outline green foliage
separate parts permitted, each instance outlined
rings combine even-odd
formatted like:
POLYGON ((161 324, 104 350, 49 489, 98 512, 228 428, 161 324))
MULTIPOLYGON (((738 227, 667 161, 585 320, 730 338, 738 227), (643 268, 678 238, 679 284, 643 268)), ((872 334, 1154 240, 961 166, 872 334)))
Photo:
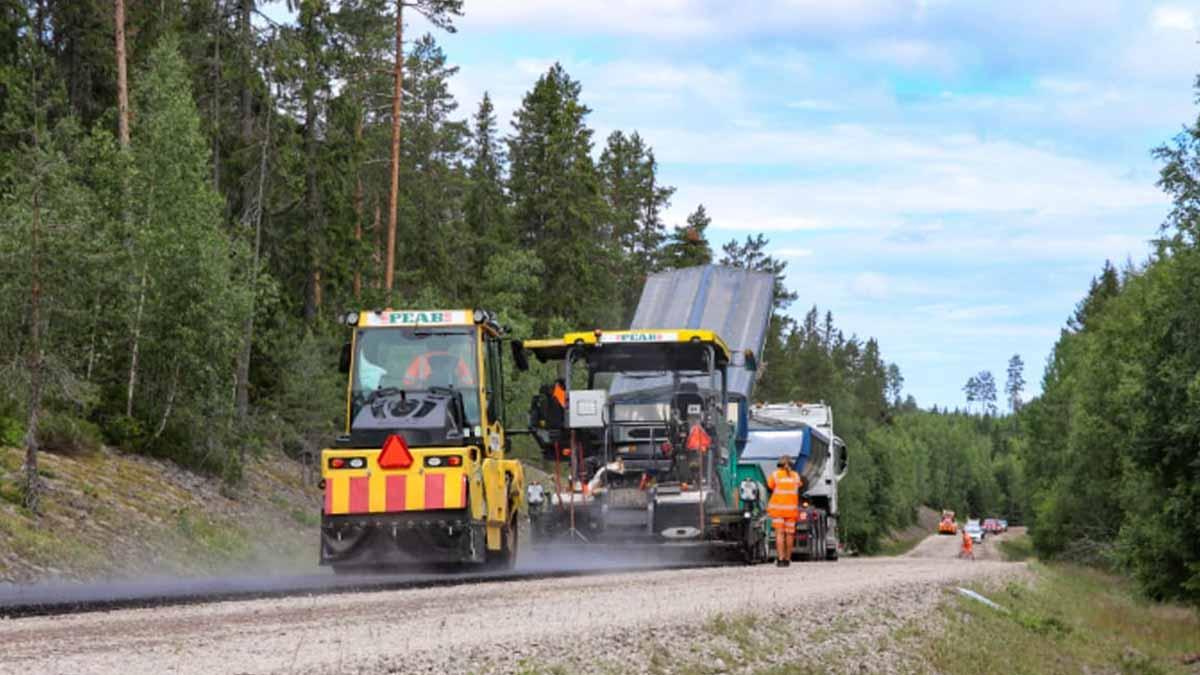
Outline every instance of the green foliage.
POLYGON ((584 122, 590 111, 580 100, 581 86, 557 63, 537 81, 515 114, 514 135, 507 140, 510 165, 509 188, 513 205, 513 216, 519 244, 533 250, 545 265, 538 296, 542 317, 560 316, 579 324, 597 326, 616 325, 621 317, 621 308, 611 301, 618 287, 612 273, 619 259, 611 241, 594 235, 605 229, 606 205, 601 192, 601 180, 591 156, 592 132, 584 122))
POLYGON ((0 447, 15 447, 23 445, 26 430, 25 425, 17 420, 10 417, 0 417, 0 447))
POLYGON ((1149 596, 1200 601, 1200 415, 1200 326, 1194 310, 1200 300, 1200 253, 1194 245, 1179 244, 1163 248, 1144 268, 1127 270, 1120 280, 1107 264, 1056 345, 1043 384, 1044 393, 1022 411, 1031 436, 1024 457, 1030 469, 1035 512, 1033 540, 1039 555, 1120 567, 1131 572, 1149 596))
POLYGON ((48 452, 64 455, 90 454, 99 450, 102 443, 102 436, 99 428, 90 422, 77 419, 68 414, 53 412, 41 415, 38 425, 38 441, 41 449, 48 452))
POLYGON ((1001 553, 1007 561, 1018 562, 1028 560, 1034 556, 1034 552, 1032 542, 1027 535, 1014 538, 1004 538, 998 542, 998 546, 1001 553))
POLYGON ((711 264, 713 260, 713 253, 706 234, 707 229, 712 223, 702 203, 687 217, 686 225, 675 227, 663 247, 661 266, 668 268, 681 268, 711 264))
POLYGON ((134 450, 140 447, 145 439, 145 431, 140 421, 130 416, 120 415, 114 415, 105 421, 102 428, 105 438, 109 444, 125 450, 134 450))
POLYGON ((873 426, 850 450, 851 470, 841 485, 841 499, 846 539, 862 552, 875 553, 882 537, 915 523, 918 506, 952 510, 964 517, 1005 517, 1014 524, 1022 518, 1024 480, 1019 460, 1006 451, 1005 437, 1012 429, 1001 420, 958 413, 937 413, 914 411, 895 415, 887 424, 873 426))

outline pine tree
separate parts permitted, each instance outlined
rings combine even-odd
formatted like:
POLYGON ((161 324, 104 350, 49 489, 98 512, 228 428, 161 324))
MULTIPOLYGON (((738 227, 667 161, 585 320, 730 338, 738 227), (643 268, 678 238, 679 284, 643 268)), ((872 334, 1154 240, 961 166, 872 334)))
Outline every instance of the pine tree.
POLYGON ((1121 285, 1119 276, 1116 269, 1109 260, 1106 260, 1100 275, 1092 279, 1087 296, 1076 305, 1074 313, 1069 319, 1067 324, 1069 329, 1077 332, 1083 330, 1092 316, 1100 313, 1108 300, 1114 297, 1119 293, 1121 285))
POLYGON ((449 92, 449 81, 458 71, 457 67, 449 66, 444 51, 427 33, 414 43, 406 60, 405 75, 406 104, 402 118, 406 134, 401 159, 402 184, 400 208, 404 240, 412 243, 397 267, 399 279, 404 288, 417 292, 431 280, 452 298, 461 298, 467 289, 465 275, 445 275, 445 271, 454 268, 461 253, 470 249, 463 208, 467 186, 464 159, 469 134, 466 122, 452 119, 458 104, 449 92))
POLYGON ((608 241, 598 240, 594 233, 603 226, 606 208, 600 192, 600 180, 591 157, 592 132, 584 122, 590 110, 580 102, 580 83, 571 79, 560 64, 553 65, 524 98, 521 107, 515 114, 514 133, 508 140, 510 167, 509 187, 513 204, 514 225, 521 245, 531 248, 544 263, 543 283, 535 316, 561 317, 578 324, 613 325, 619 320, 618 310, 611 301, 616 287, 610 272, 616 255, 608 241))
POLYGON ((636 132, 628 136, 615 130, 608 138, 598 165, 604 196, 608 206, 608 224, 606 234, 621 257, 618 267, 613 271, 619 280, 623 306, 628 314, 632 313, 647 275, 657 270, 660 263, 660 250, 665 239, 661 213, 667 207, 675 188, 663 187, 657 183, 657 165, 653 152, 636 132))
POLYGON ((963 388, 966 397, 967 409, 969 412, 973 403, 981 400, 981 384, 978 377, 973 375, 969 377, 963 388))
POLYGON ((773 306, 776 311, 783 311, 798 298, 798 294, 788 289, 786 285, 786 275, 787 261, 779 260, 766 253, 770 241, 761 233, 754 236, 748 236, 743 244, 739 244, 736 239, 730 241, 723 246, 723 256, 720 264, 772 273, 776 279, 773 306))
POLYGON ((661 257, 662 267, 678 269, 687 267, 711 264, 713 260, 713 253, 706 234, 708 228, 712 223, 702 203, 687 218, 685 226, 676 226, 664 245, 661 257))
POLYGON ((978 389, 977 396, 983 407, 985 414, 994 415, 997 413, 997 389, 994 377, 990 371, 985 370, 980 372, 976 377, 978 389))
POLYGON ((903 390, 904 379, 897 364, 893 363, 888 365, 887 370, 887 389, 889 400, 893 407, 897 408, 901 407, 902 402, 901 398, 903 390))
POLYGON ((472 239, 474 267, 481 270, 494 255, 515 243, 510 231, 510 221, 503 173, 504 151, 499 141, 493 104, 489 95, 485 92, 472 122, 472 137, 468 153, 470 161, 467 192, 465 202, 465 220, 472 239))
POLYGON ((388 209, 387 244, 385 255, 384 286, 389 296, 393 289, 395 265, 397 222, 399 203, 399 178, 401 163, 400 146, 401 142, 402 102, 405 87, 403 43, 403 9, 410 6, 436 26, 454 33, 453 19, 462 14, 462 0, 395 0, 395 41, 393 75, 390 158, 390 179, 388 209))
POLYGON ((1010 359, 1008 363, 1006 388, 1005 389, 1010 410, 1014 414, 1018 412, 1022 405, 1022 394, 1024 389, 1025 383, 1023 372, 1024 370, 1024 364, 1019 354, 1014 354, 1010 359))

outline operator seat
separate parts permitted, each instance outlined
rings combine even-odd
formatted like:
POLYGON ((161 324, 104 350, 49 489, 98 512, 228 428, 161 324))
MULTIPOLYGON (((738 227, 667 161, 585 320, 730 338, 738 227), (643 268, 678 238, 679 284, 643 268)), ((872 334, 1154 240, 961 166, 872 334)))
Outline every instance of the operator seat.
POLYGON ((697 384, 693 382, 682 382, 672 399, 672 407, 676 412, 681 422, 687 422, 690 417, 702 417, 704 413, 704 399, 701 395, 697 384))

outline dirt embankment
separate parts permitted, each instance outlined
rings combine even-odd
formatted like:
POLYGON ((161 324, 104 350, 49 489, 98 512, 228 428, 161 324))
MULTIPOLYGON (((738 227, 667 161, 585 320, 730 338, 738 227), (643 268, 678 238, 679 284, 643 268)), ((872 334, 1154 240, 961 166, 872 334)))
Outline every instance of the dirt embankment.
MULTIPOLYGON (((314 568, 320 500, 312 480, 304 481, 300 464, 281 456, 248 462, 244 484, 232 491, 217 479, 184 471, 172 463, 106 450, 80 456, 41 455, 40 466, 45 490, 39 519, 18 505, 20 500, 14 489, 0 491, 0 584, 62 579, 135 578, 145 575, 192 575, 234 570, 297 570, 314 568)), ((0 447, 0 487, 16 485, 22 460, 21 450, 0 447)))
POLYGON ((936 558, 871 558, 796 565, 686 569, 356 594, 227 603, 0 622, 0 640, 6 651, 0 671, 27 674, 38 672, 204 673, 367 672, 439 673, 444 672, 750 672, 779 666, 802 672, 813 665, 832 672, 920 672, 919 650, 903 648, 935 610, 950 585, 1022 574, 1024 565, 936 558))

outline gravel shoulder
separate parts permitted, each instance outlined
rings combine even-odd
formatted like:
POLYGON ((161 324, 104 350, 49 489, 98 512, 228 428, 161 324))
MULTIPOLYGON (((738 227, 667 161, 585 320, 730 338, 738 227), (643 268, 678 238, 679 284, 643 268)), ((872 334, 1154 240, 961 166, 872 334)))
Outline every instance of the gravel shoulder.
POLYGON ((770 566, 685 569, 358 594, 291 598, 0 621, 0 644, 5 645, 0 673, 119 672, 123 673, 452 672, 750 672, 775 665, 803 663, 874 672, 920 671, 920 664, 906 663, 896 635, 931 616, 945 589, 954 584, 1022 573, 1022 564, 915 556, 804 564, 781 569, 770 566))

